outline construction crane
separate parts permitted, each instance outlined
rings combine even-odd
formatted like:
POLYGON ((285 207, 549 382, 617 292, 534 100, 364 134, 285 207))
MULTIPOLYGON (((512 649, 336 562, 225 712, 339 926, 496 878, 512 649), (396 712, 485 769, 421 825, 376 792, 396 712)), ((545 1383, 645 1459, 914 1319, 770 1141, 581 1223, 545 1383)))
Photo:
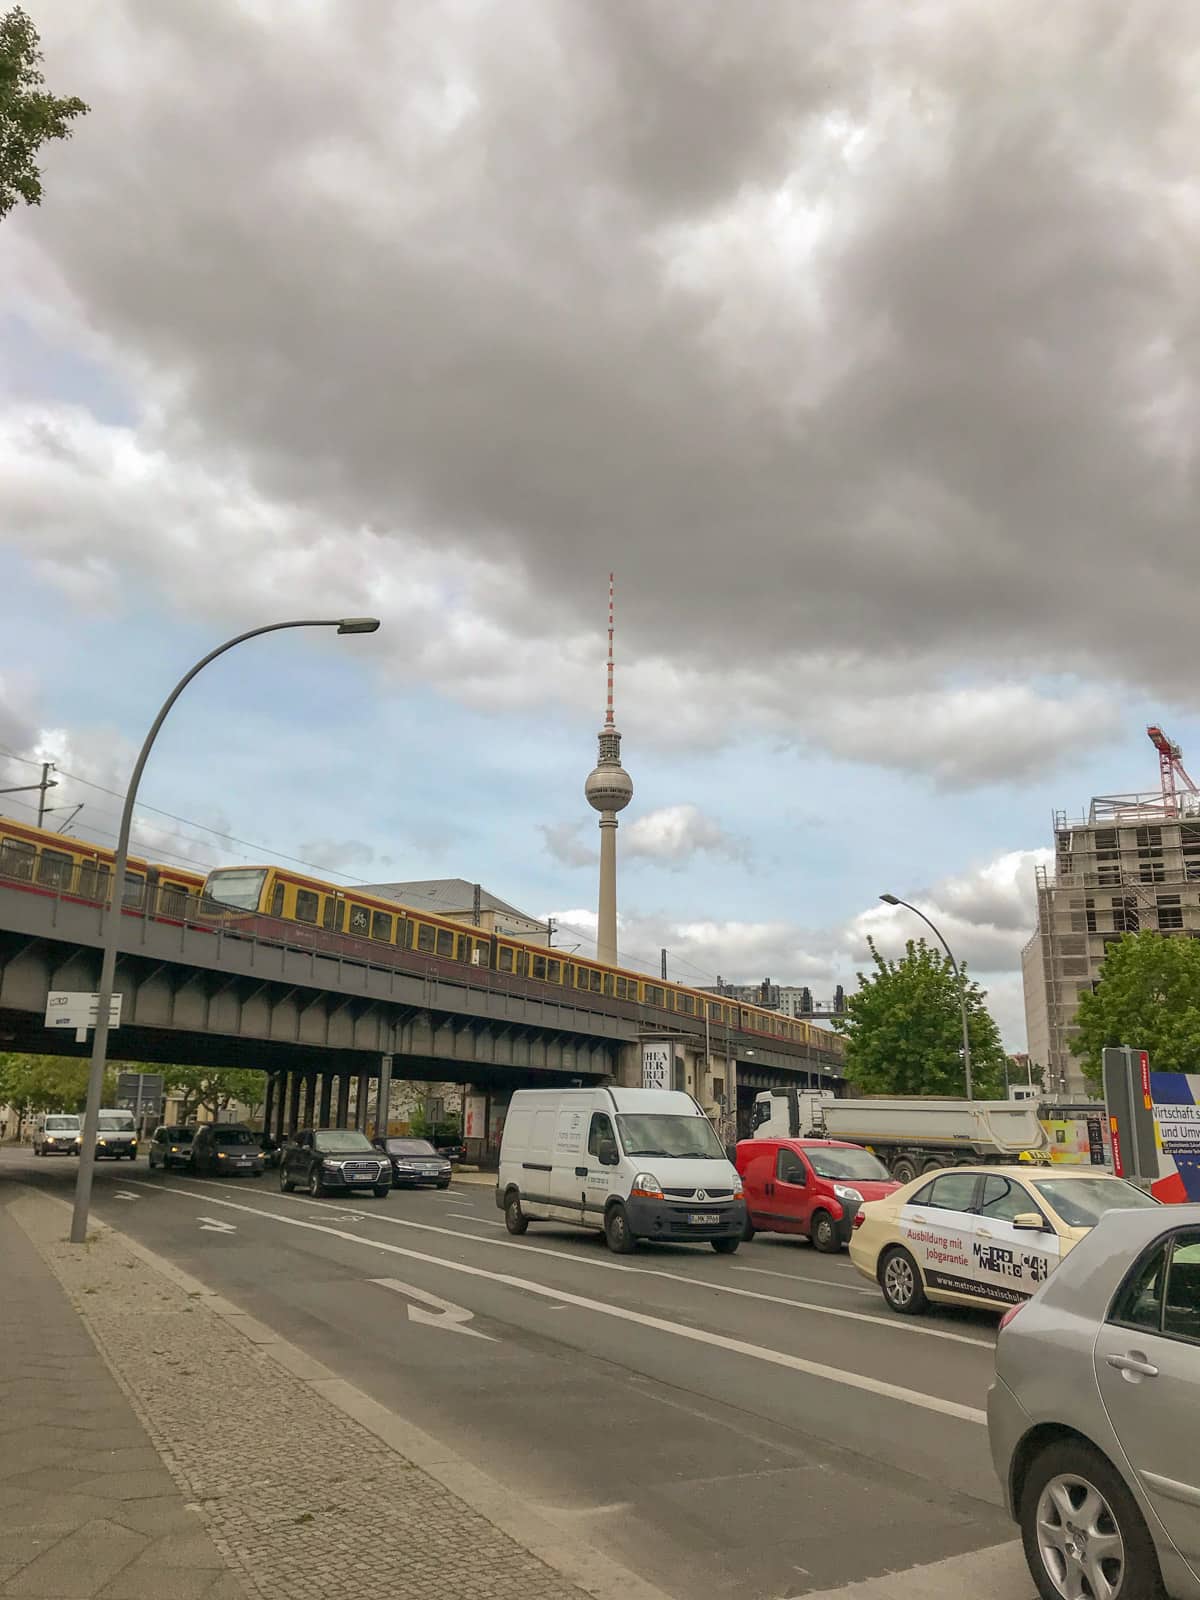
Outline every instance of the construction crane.
POLYGON ((1163 815, 1177 817, 1180 813, 1179 798, 1181 791, 1194 796, 1200 795, 1200 791, 1183 766, 1181 747, 1167 736, 1159 726, 1151 725, 1145 731, 1159 754, 1163 815))

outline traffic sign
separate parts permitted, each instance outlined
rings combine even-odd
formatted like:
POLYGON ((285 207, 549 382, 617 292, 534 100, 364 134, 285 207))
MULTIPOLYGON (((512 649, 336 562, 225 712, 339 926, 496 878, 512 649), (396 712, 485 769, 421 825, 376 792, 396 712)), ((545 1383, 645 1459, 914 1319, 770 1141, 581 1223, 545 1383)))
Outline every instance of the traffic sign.
MULTIPOLYGON (((57 1030, 67 1028, 75 1030, 77 1042, 85 1042, 87 1030, 95 1026, 99 1007, 99 996, 95 993, 64 991, 49 991, 45 1014, 45 1027, 57 1030)), ((123 995, 115 992, 110 998, 109 1027, 114 1028, 120 1025, 123 995)))

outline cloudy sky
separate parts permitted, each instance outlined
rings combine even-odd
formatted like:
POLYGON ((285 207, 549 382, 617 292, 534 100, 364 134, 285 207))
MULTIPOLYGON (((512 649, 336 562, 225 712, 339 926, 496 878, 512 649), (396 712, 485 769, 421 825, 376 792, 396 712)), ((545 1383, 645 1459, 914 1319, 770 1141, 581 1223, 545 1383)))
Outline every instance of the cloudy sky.
MULTIPOLYGON (((1052 808, 1082 811, 1092 793, 1152 787, 1157 770, 1144 725, 1159 718, 1200 759, 1189 657, 1200 552, 1193 525, 1200 209, 1195 179, 1200 11, 1178 3, 759 0, 357 0, 26 0, 43 36, 50 85, 92 103, 74 138, 47 154, 45 205, 0 223, 0 747, 71 771, 52 799, 82 806, 75 828, 104 838, 140 735, 174 677, 227 633, 286 616, 373 612, 385 626, 370 639, 299 633, 256 642, 205 674, 170 721, 144 783, 143 847, 208 862, 288 855, 358 879, 461 875, 585 933, 595 897, 594 819, 581 798, 603 704, 606 575, 618 574, 618 719, 636 792, 620 833, 624 955, 654 964, 664 944, 679 978, 851 983, 869 929, 891 944, 913 926, 875 903, 887 888, 932 910, 989 988, 1010 1046, 1024 1042, 1017 964, 1052 808)), ((32 770, 7 757, 0 783, 32 770)))

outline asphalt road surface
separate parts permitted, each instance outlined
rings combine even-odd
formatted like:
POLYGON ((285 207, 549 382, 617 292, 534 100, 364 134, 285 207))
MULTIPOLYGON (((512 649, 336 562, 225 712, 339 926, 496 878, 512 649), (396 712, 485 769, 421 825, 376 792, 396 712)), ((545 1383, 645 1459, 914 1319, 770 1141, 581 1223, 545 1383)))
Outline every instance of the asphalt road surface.
MULTIPOLYGON (((887 1596, 970 1592, 975 1600, 1030 1600, 1033 1585, 1019 1572, 988 1453, 984 1409, 993 1363, 995 1317, 943 1310, 921 1319, 896 1318, 843 1257, 820 1256, 805 1242, 760 1236, 729 1258, 702 1247, 643 1246, 633 1257, 614 1258, 598 1237, 547 1224, 510 1239, 488 1187, 319 1200, 280 1193, 276 1177, 211 1180, 149 1173, 142 1160, 97 1167, 93 1212, 188 1272, 429 1433, 679 1600, 766 1600, 826 1592, 889 1573, 910 1573, 887 1596), (1004 1544, 981 1585, 978 1560, 960 1566, 961 1557, 1004 1544)), ((76 1162, 5 1151, 0 1174, 70 1197, 76 1162)))

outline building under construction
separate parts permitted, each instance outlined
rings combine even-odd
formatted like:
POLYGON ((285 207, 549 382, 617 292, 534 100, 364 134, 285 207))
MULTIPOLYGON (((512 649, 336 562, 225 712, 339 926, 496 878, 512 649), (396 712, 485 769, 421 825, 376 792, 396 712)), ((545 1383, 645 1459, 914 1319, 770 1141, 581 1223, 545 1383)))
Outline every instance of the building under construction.
POLYGON ((1095 987, 1109 945, 1128 933, 1151 931, 1169 936, 1200 937, 1200 793, 1182 765, 1181 750, 1156 726, 1146 730, 1160 757, 1160 789, 1151 793, 1094 797, 1086 819, 1069 820, 1064 812, 1054 815, 1054 870, 1037 868, 1037 929, 1021 955, 1029 1057, 1046 1069, 1045 1088, 1052 1096, 1078 1100, 1091 1092, 1070 1049, 1080 994, 1095 987))

